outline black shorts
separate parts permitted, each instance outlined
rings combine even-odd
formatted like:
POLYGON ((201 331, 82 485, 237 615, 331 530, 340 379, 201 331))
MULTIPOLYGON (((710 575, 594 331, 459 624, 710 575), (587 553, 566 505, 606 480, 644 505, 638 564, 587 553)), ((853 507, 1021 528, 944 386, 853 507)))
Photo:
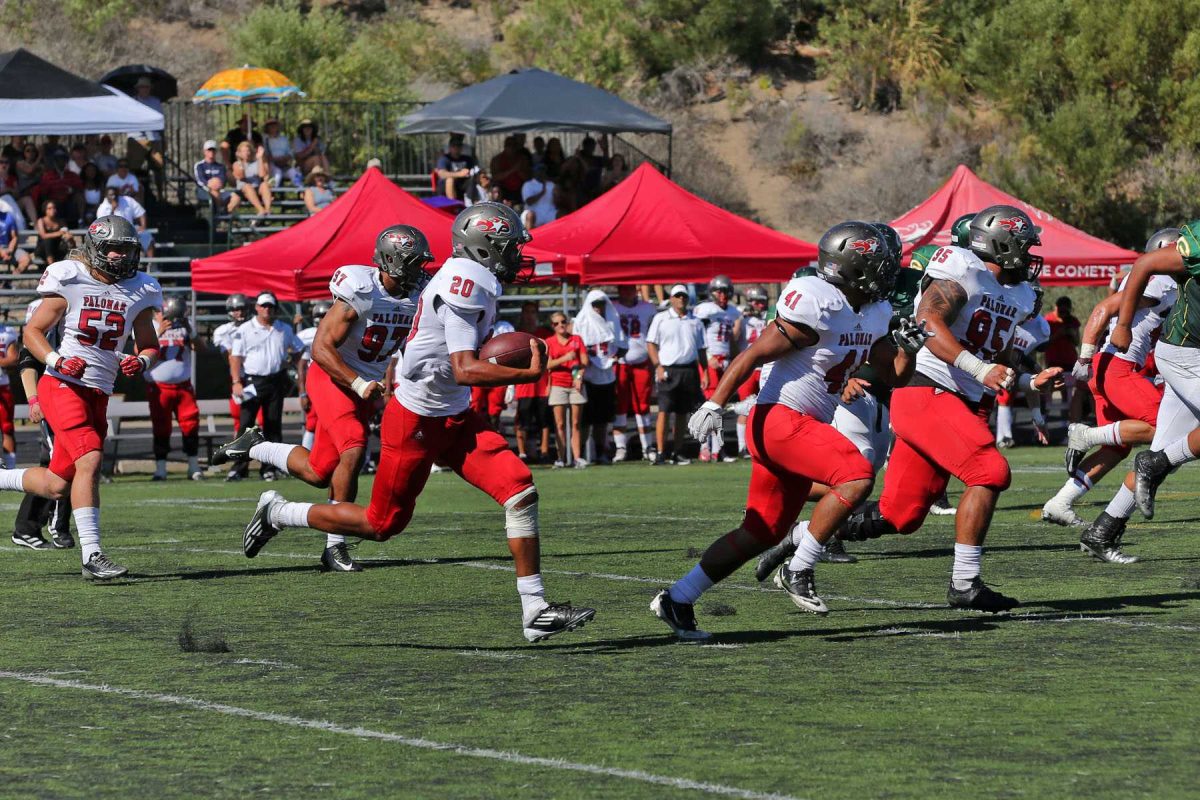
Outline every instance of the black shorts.
POLYGON ((659 410, 664 413, 692 413, 703 401, 698 368, 695 362, 687 365, 665 366, 666 376, 665 380, 657 384, 657 393, 659 410))
POLYGON ((585 381, 587 402, 583 410, 582 424, 593 425, 604 425, 612 423, 615 417, 616 403, 616 382, 605 384, 596 384, 585 381))
POLYGON ((516 417, 517 423, 529 434, 539 434, 543 428, 553 428, 553 417, 546 397, 528 397, 518 399, 516 417))

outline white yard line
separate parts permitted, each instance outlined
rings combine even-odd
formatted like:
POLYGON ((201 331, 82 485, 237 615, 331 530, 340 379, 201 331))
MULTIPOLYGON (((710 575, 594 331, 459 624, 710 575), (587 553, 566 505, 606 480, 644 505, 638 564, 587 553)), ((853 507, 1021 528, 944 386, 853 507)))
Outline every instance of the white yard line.
POLYGON ((203 700, 198 698, 55 678, 42 674, 0 671, 0 678, 44 686, 112 695, 138 700, 287 726, 310 729, 362 739, 382 741, 417 749, 449 752, 456 755, 498 761, 527 766, 597 775, 669 787, 749 800, 797 800, 787 795, 759 792, 732 786, 697 781, 634 770, 525 755, 520 753, 441 742, 324 721, 262 711, 203 700))

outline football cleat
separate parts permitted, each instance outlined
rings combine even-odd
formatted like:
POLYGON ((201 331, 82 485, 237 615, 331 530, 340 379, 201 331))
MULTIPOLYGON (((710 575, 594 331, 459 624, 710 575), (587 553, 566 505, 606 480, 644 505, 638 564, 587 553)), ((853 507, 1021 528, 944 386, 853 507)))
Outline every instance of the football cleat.
POLYGON ((197 470, 190 475, 190 480, 195 481, 201 481, 205 480, 205 475, 203 471, 197 470))
POLYGON ((1042 521, 1066 527, 1083 526, 1087 523, 1077 514, 1069 503, 1054 497, 1047 501, 1043 507, 1041 515, 1042 521))
POLYGON ((996 444, 998 448, 1005 449, 1014 447, 1015 443, 1012 437, 1004 437, 997 440, 996 444))
POLYGON ((694 612, 694 605, 681 603, 672 600, 668 590, 664 589, 657 594, 650 604, 650 608, 658 618, 671 628, 679 639, 689 641, 704 641, 710 639, 712 635, 697 628, 694 612))
POLYGON ((34 550, 45 550, 54 549, 53 545, 40 536, 14 532, 11 539, 14 544, 34 550))
POLYGON ((626 448, 617 448, 612 459, 613 463, 620 463, 625 461, 627 457, 627 452, 626 448))
POLYGON ((814 571, 810 569, 794 571, 789 569, 787 565, 782 565, 776 574, 774 580, 775 585, 787 593, 795 605, 803 610, 820 615, 825 615, 829 613, 829 609, 821 598, 816 594, 814 571))
POLYGON ((1125 554, 1121 549, 1120 544, 1126 528, 1127 520, 1114 517, 1103 511, 1093 523, 1080 537, 1080 551, 1104 562, 1124 565, 1139 562, 1138 557, 1125 554))
POLYGON ((555 635, 581 627, 595 617, 595 609, 583 607, 575 608, 568 603, 563 604, 549 604, 544 608, 531 620, 524 625, 523 634, 528 642, 535 643, 555 635))
POLYGON ((75 547, 76 543, 68 525, 66 528, 61 531, 52 527, 50 531, 51 542, 56 549, 71 549, 75 547))
POLYGON ((790 531, 780 543, 763 552, 759 557, 755 569, 755 578, 760 582, 767 581, 777 569, 791 559, 796 550, 796 546, 793 542, 790 531))
POLYGON ((96 551, 87 562, 82 565, 82 576, 94 580, 108 580, 125 576, 128 572, 127 568, 115 563, 100 551, 96 551))
POLYGON ((672 458, 672 463, 679 466, 689 465, 692 463, 691 459, 678 455, 674 455, 672 458))
POLYGON ((724 463, 737 463, 739 459, 736 456, 726 455, 719 459, 724 463))
POLYGON ((343 542, 324 549, 321 558, 321 565, 322 571, 335 572, 358 572, 362 571, 361 565, 354 561, 349 551, 349 546, 343 542))
POLYGON ((1173 469, 1165 453, 1159 451, 1145 450, 1138 453, 1134 460, 1133 469, 1135 480, 1135 502, 1139 510, 1147 520, 1152 519, 1154 514, 1154 503, 1157 490, 1165 478, 1173 469))
POLYGON ((1070 423, 1068 427, 1067 445, 1064 455, 1064 462, 1068 476, 1073 477, 1077 471, 1078 467, 1090 448, 1084 438, 1088 428, 1087 424, 1079 423, 1070 423))
POLYGON ((936 516, 955 516, 957 510, 950 502, 944 491, 940 498, 934 501, 929 511, 936 516))
POLYGON ((252 425, 230 442, 220 447, 213 453, 210 461, 211 465, 221 465, 232 461, 237 462, 248 461, 250 448, 266 441, 261 428, 252 425))
POLYGON ((857 557, 847 552, 843 542, 835 536, 829 539, 818 560, 822 562, 833 563, 857 563, 857 557))
POLYGON ((243 539, 243 551, 247 558, 254 558, 270 539, 277 535, 280 530, 270 522, 270 511, 276 505, 287 501, 277 492, 273 491, 266 491, 261 494, 254 514, 244 530, 243 539))
POLYGON ((652 445, 647 447, 644 453, 644 459, 652 464, 658 463, 658 449, 652 445))
POLYGON ((971 580, 971 585, 965 590, 956 589, 952 580, 947 593, 947 602, 951 608, 981 611, 991 613, 997 613, 1010 610, 1020 606, 1020 602, 1014 598, 1008 597, 991 589, 983 583, 981 577, 977 576, 971 580))
POLYGON ((160 473, 153 473, 150 479, 151 482, 162 482, 167 480, 167 475, 160 473))

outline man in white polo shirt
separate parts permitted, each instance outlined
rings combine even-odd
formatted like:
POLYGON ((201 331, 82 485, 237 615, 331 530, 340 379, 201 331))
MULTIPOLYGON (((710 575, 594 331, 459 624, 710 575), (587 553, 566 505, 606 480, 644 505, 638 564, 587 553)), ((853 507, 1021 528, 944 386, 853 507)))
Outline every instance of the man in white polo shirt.
POLYGON ((683 457, 681 451, 687 416, 704 400, 702 394, 708 382, 704 324, 688 310, 688 289, 682 284, 677 284, 671 289, 670 306, 656 315, 651 322, 646 342, 648 356, 655 369, 655 379, 657 384, 659 413, 656 426, 656 439, 658 451, 654 464, 665 464, 665 441, 668 415, 675 413, 673 464, 687 464, 691 461, 683 457))
MULTIPOLYGON (((282 413, 284 399, 290 387, 287 371, 288 366, 297 362, 305 347, 289 324, 274 318, 278 302, 271 292, 262 292, 256 299, 256 316, 238 327, 234 333, 229 362, 233 395, 240 398, 240 430, 253 426, 259 409, 263 410, 262 429, 267 441, 282 442, 282 413)), ((264 464, 260 472, 264 480, 274 480, 275 469, 264 464)), ((245 461, 231 475, 245 476, 249 464, 245 461)))

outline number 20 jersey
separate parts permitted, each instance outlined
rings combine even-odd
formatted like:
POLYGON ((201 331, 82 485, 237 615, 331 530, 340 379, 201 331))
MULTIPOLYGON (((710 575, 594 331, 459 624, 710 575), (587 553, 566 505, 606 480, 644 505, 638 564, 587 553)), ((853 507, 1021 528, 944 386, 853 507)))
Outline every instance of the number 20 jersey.
MULTIPOLYGON (((964 290, 967 296, 965 304, 950 328, 952 335, 967 350, 985 362, 992 361, 1010 345, 1018 325, 1029 317, 1036 303, 1035 291, 1027 282, 1004 286, 978 256, 966 249, 949 246, 937 249, 925 271, 926 278, 955 282, 964 290)), ((940 386, 958 393, 970 401, 979 401, 985 392, 984 386, 968 373, 941 360, 925 347, 917 354, 916 371, 940 386)), ((919 295, 916 303, 919 308, 921 300, 919 295)))
POLYGON ((779 403, 826 423, 830 422, 847 381, 866 360, 874 343, 888 333, 892 312, 890 304, 884 301, 867 304, 856 312, 839 289, 818 277, 809 276, 794 279, 785 286, 776 309, 778 318, 810 328, 819 336, 816 344, 786 353, 773 362, 758 395, 757 404, 779 403))
POLYGON ((68 307, 62 321, 62 339, 57 350, 64 358, 80 357, 88 364, 80 379, 66 377, 49 368, 47 374, 64 381, 97 389, 111 395, 126 342, 132 332, 134 319, 146 309, 162 308, 162 296, 160 284, 142 271, 129 278, 109 285, 93 277, 86 265, 74 260, 63 260, 50 265, 41 277, 37 292, 43 296, 60 296, 67 301, 68 307))
POLYGON ((330 280, 331 294, 354 309, 358 317, 337 352, 344 363, 364 380, 382 382, 389 362, 408 336, 412 325, 417 303, 409 296, 393 296, 384 289, 377 268, 371 266, 349 265, 338 268, 330 280))

